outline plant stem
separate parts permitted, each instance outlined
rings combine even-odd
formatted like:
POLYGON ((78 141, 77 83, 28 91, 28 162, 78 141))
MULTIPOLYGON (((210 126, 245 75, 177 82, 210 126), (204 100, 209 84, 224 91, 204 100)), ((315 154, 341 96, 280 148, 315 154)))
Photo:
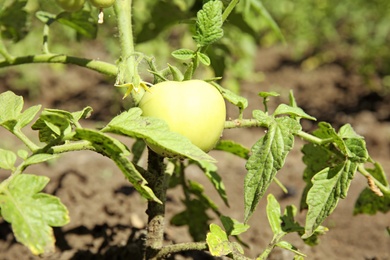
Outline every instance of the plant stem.
POLYGON ((208 249, 206 242, 190 242, 188 243, 184 243, 168 245, 163 247, 156 256, 157 260, 168 256, 175 253, 192 250, 203 251, 208 249))
POLYGON ((162 203, 161 204, 153 201, 148 201, 148 207, 146 212, 148 216, 147 234, 146 243, 145 255, 145 259, 157 259, 157 255, 162 248, 163 247, 164 233, 165 209, 166 193, 168 186, 168 181, 169 175, 165 173, 165 166, 163 162, 163 157, 157 154, 150 149, 148 149, 148 170, 146 174, 145 178, 148 182, 149 187, 151 188, 157 197, 162 203))
POLYGON ((229 4, 224 11, 222 15, 222 19, 224 23, 225 22, 227 18, 233 10, 237 4, 238 4, 239 0, 232 0, 229 4))
POLYGON ((363 164, 360 164, 358 167, 358 171, 364 176, 367 178, 371 178, 374 182, 377 187, 382 191, 382 193, 386 194, 390 194, 390 188, 384 185, 374 177, 365 169, 363 164))
POLYGON ((38 63, 55 63, 72 64, 87 68, 109 76, 117 76, 118 70, 116 66, 112 64, 105 62, 94 60, 65 55, 63 54, 40 54, 38 55, 33 55, 16 57, 11 60, 0 61, 0 68, 25 64, 38 63))
POLYGON ((252 119, 237 119, 233 120, 225 121, 225 125, 224 128, 227 129, 239 128, 250 127, 259 127, 264 126, 258 120, 252 119))
POLYGON ((132 0, 116 0, 114 5, 114 9, 116 14, 117 22, 119 33, 120 44, 121 50, 121 59, 119 63, 119 71, 117 81, 117 85, 129 83, 134 84, 132 85, 140 90, 138 91, 131 91, 131 95, 132 99, 134 105, 138 104, 144 93, 144 91, 142 88, 138 88, 141 80, 138 71, 138 65, 136 61, 135 51, 132 27, 132 0))

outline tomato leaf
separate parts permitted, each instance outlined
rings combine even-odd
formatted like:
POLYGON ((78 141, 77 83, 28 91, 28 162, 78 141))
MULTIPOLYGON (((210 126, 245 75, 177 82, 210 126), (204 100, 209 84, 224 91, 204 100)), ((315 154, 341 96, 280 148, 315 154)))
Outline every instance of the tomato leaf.
POLYGON ((228 152, 237 156, 244 159, 248 159, 249 158, 250 150, 242 145, 231 140, 220 140, 214 148, 214 150, 219 150, 223 151, 228 152))
POLYGON ((8 170, 12 170, 16 161, 17 157, 15 153, 9 150, 5 150, 0 148, 0 168, 8 170))
POLYGON ((297 107, 292 107, 285 104, 280 104, 276 109, 273 114, 273 115, 277 116, 278 115, 286 114, 294 116, 311 120, 315 120, 317 119, 313 117, 304 112, 301 108, 297 107))
POLYGON ((206 176, 210 181, 211 182, 223 201, 224 201, 225 205, 229 207, 229 205, 225 187, 220 176, 217 172, 217 167, 215 164, 205 161, 197 161, 199 162, 195 162, 203 171, 206 176))
POLYGON ((57 21, 62 24, 67 26, 75 30, 80 34, 88 38, 92 39, 96 38, 97 34, 97 25, 96 18, 94 15, 94 13, 89 10, 86 10, 82 9, 82 10, 75 12, 63 12, 58 15, 57 14, 56 21, 57 21))
POLYGON ((231 236, 229 235, 235 236, 245 232, 249 229, 250 226, 247 224, 242 223, 234 219, 227 216, 221 216, 220 219, 226 231, 227 235, 231 236))
POLYGON ((177 59, 182 60, 188 60, 193 58, 195 54, 196 53, 192 50, 188 49, 179 49, 172 52, 171 55, 177 59))
POLYGON ((284 233, 282 229, 282 222, 280 205, 276 199, 271 193, 267 197, 268 202, 266 208, 266 209, 268 220, 274 235, 279 235, 284 233))
POLYGON ((35 154, 27 158, 26 159, 24 163, 25 166, 32 165, 32 164, 36 164, 51 160, 59 157, 59 155, 57 154, 35 154))
POLYGON ((125 176, 133 185, 136 190, 146 199, 155 201, 161 203, 161 202, 155 195, 151 189, 147 186, 147 182, 134 165, 127 157, 130 153, 127 147, 122 143, 118 140, 103 133, 97 131, 85 129, 76 129, 76 135, 73 137, 77 140, 88 140, 98 153, 108 157, 113 160, 125 176))
POLYGON ((229 254, 232 252, 232 248, 227 236, 226 232, 221 229, 218 225, 214 224, 210 224, 210 231, 207 235, 206 242, 209 248, 211 255, 216 256, 224 256, 229 254))
POLYGON ((200 52, 197 52, 197 56, 200 62, 205 65, 208 66, 211 64, 210 58, 205 54, 200 52))
POLYGON ((172 75, 173 80, 176 81, 183 81, 184 77, 184 76, 180 70, 176 67, 169 64, 168 65, 169 69, 172 75))
POLYGON ((218 84, 214 82, 211 82, 214 86, 218 88, 218 89, 226 100, 230 102, 232 104, 236 106, 241 110, 244 110, 248 105, 248 100, 245 98, 240 96, 229 90, 222 87, 218 84))
POLYGON ((313 185, 308 192, 306 200, 308 207, 307 216, 305 226, 305 234, 301 237, 304 239, 309 238, 325 219, 327 217, 331 214, 337 205, 340 198, 345 198, 347 194, 351 181, 357 168, 357 164, 348 160, 333 167, 328 167, 315 174, 312 180, 313 185))
POLYGON ((223 31, 222 27, 223 23, 222 16, 222 11, 223 5, 221 1, 210 1, 203 5, 202 9, 197 13, 196 30, 196 36, 192 36, 199 46, 204 46, 209 45, 223 37, 223 31))
POLYGON ((14 177, 5 189, 0 194, 0 203, 1 213, 4 219, 11 224, 16 239, 30 249, 32 253, 36 255, 54 251, 55 244, 55 240, 51 226, 63 226, 69 222, 68 212, 65 206, 60 202, 59 198, 39 192, 45 187, 50 179, 44 176, 38 176, 27 174, 23 174, 14 177))
POLYGON ((260 140, 256 142, 252 148, 252 154, 246 164, 248 172, 245 178, 244 186, 245 194, 244 193, 245 205, 244 222, 246 223, 256 208, 259 201, 262 197, 278 171, 283 166, 286 156, 293 146, 294 140, 294 134, 301 129, 299 123, 288 117, 282 117, 280 118, 276 118, 270 125, 267 132, 260 140))
POLYGON ((10 91, 3 92, 5 93, 0 94, 0 125, 1 125, 8 130, 12 132, 14 128, 17 123, 17 119, 19 116, 22 110, 23 106, 23 98, 14 94, 14 93, 10 91))
MULTIPOLYGON (((281 248, 286 249, 296 254, 297 255, 304 257, 306 257, 306 255, 300 252, 299 251, 297 248, 290 243, 286 241, 282 241, 284 240, 280 241, 275 245, 281 248)), ((295 257, 294 259, 296 259, 295 257)))
POLYGON ((170 131, 166 123, 162 120, 150 117, 141 117, 142 111, 138 108, 133 108, 115 117, 109 123, 102 131, 106 132, 110 132, 136 138, 140 138, 145 139, 148 143, 159 147, 168 153, 171 153, 178 156, 183 156, 196 161, 203 161, 215 162, 215 159, 210 156, 194 145, 186 138, 179 134, 170 131))

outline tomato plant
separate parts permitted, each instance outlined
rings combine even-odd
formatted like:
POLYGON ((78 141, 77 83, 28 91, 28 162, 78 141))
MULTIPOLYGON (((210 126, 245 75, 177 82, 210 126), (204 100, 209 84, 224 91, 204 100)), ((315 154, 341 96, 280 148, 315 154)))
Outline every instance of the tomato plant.
POLYGON ((65 10, 71 12, 77 11, 81 9, 85 3, 85 0, 56 0, 57 4, 65 10))
MULTIPOLYGON (((354 212, 371 214, 390 211, 390 186, 383 168, 369 155, 364 138, 348 123, 336 130, 330 123, 319 122, 314 131, 305 131, 302 120, 317 121, 299 107, 291 91, 288 104, 278 104, 272 112, 268 107, 270 99, 278 95, 274 92, 258 92, 264 108, 259 106, 248 112, 248 100, 225 87, 221 77, 229 77, 229 69, 235 69, 233 57, 238 46, 250 46, 258 38, 255 19, 264 19, 276 35, 282 39, 281 30, 258 0, 206 1, 144 1, 118 0, 113 3, 116 24, 104 23, 100 26, 116 27, 118 38, 116 63, 49 51, 52 42, 50 37, 53 24, 64 26, 75 31, 76 39, 93 38, 97 35, 96 12, 88 6, 73 13, 53 13, 51 4, 31 15, 25 10, 26 0, 11 0, 0 6, 0 69, 24 64, 55 63, 76 65, 106 75, 112 86, 125 88, 124 97, 130 99, 130 106, 97 128, 85 126, 85 121, 93 111, 90 105, 73 112, 56 108, 41 109, 41 105, 34 105, 24 109, 24 98, 8 90, 0 94, 0 126, 20 140, 25 147, 16 151, 0 147, 0 167, 10 173, 0 184, 0 216, 11 225, 16 240, 24 245, 35 255, 54 252, 55 240, 52 227, 62 227, 70 221, 68 210, 58 197, 45 193, 49 177, 28 173, 30 166, 58 158, 63 153, 85 150, 98 153, 112 160, 127 180, 147 203, 145 235, 132 247, 126 247, 136 259, 161 259, 185 251, 206 251, 213 256, 246 259, 245 244, 240 235, 251 230, 250 221, 273 181, 287 191, 277 177, 295 143, 296 136, 306 142, 301 148, 306 167, 301 177, 306 187, 302 190, 300 206, 303 215, 297 218, 297 206, 288 204, 283 212, 275 195, 268 193, 265 210, 272 233, 271 240, 264 250, 256 248, 256 259, 267 259, 275 247, 290 251, 298 259, 305 258, 305 252, 299 250, 290 241, 288 234, 294 233, 306 244, 315 245, 328 229, 323 225, 347 193, 357 172, 369 183, 359 197, 354 212), (245 174, 243 184, 243 212, 237 212, 238 219, 225 215, 220 208, 208 195, 204 187, 186 174, 190 166, 198 167, 225 206, 230 206, 223 179, 228 173, 220 175, 211 149, 245 160, 245 165, 239 170, 245 174), (158 64, 153 53, 141 52, 135 47, 153 40, 174 24, 184 23, 188 26, 186 34, 192 33, 189 44, 184 41, 171 52, 173 57, 158 64), (179 243, 164 243, 167 189, 181 187, 183 210, 172 217, 169 224, 186 227, 194 241, 179 243), (29 26, 42 26, 42 53, 22 53, 9 47, 28 38, 29 26), (261 129, 262 135, 248 148, 238 142, 219 137, 223 131, 244 128, 261 129), (226 115, 225 101, 237 111, 236 115, 226 115), (32 138, 25 133, 29 125, 38 138, 32 138), (139 162, 147 149, 147 166, 139 162), (26 22, 33 17, 33 23, 26 22), (217 218, 212 221, 211 214, 217 218)), ((31 50, 31 42, 27 41, 25 50, 31 50)), ((242 55, 248 58, 253 53, 249 51, 242 55)))
POLYGON ((142 110, 144 116, 150 116, 162 119, 167 123, 171 131, 176 132, 186 137, 195 145, 207 152, 212 149, 220 138, 223 130, 226 116, 226 112, 224 100, 217 88, 208 83, 198 80, 190 80, 181 82, 166 81, 155 85, 151 88, 149 92, 146 92, 140 102, 139 106, 142 110))

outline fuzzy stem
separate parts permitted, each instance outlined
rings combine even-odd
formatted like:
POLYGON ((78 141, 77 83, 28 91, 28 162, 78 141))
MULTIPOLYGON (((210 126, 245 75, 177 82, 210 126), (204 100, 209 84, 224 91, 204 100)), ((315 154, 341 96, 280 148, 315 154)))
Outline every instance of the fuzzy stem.
POLYGON ((55 63, 72 64, 81 66, 89 69, 94 70, 103 74, 114 77, 117 75, 118 70, 116 66, 112 64, 105 62, 94 60, 64 55, 66 54, 40 54, 38 55, 33 55, 16 57, 11 60, 6 60, 0 61, 0 68, 19 65, 25 64, 38 63, 55 63))
POLYGON ((148 201, 148 207, 146 212, 148 216, 147 235, 146 242, 145 259, 157 259, 157 255, 163 246, 164 234, 165 208, 166 197, 166 193, 168 186, 168 181, 169 175, 165 174, 165 166, 163 162, 164 158, 149 149, 148 158, 148 170, 146 173, 145 179, 148 181, 149 186, 154 192, 158 199, 162 202, 161 204, 153 201, 148 201))

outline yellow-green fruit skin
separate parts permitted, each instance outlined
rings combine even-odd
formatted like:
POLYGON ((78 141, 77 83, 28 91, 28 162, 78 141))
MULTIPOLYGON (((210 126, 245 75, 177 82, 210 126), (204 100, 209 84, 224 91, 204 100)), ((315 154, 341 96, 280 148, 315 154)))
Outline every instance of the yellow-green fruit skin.
POLYGON ((113 5, 115 1, 116 0, 90 0, 91 4, 98 8, 107 8, 113 5))
POLYGON ((147 116, 162 119, 167 123, 171 131, 178 133, 186 137, 195 145, 204 151, 207 152, 213 148, 220 138, 223 130, 226 117, 226 106, 223 98, 219 91, 213 86, 205 81, 197 80, 191 80, 182 82, 168 81, 159 83, 150 88, 150 92, 146 92, 138 105, 143 110, 143 116, 147 116))
POLYGON ((74 12, 80 10, 83 6, 85 4, 85 0, 56 0, 57 4, 66 11, 70 12, 74 12))

